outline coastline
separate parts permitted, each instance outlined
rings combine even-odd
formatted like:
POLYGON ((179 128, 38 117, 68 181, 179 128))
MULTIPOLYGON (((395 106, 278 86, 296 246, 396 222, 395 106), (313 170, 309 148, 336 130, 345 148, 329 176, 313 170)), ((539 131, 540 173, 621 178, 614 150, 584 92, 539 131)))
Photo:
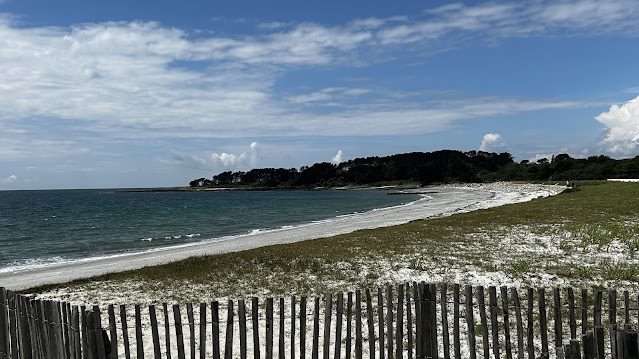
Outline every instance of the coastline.
POLYGON ((167 247, 150 251, 130 253, 109 257, 68 263, 21 272, 0 274, 0 285, 13 289, 20 290, 48 284, 61 283, 111 273, 164 264, 192 257, 240 251, 277 244, 284 244, 344 234, 359 230, 391 226, 406 223, 414 220, 438 217, 506 204, 527 201, 535 198, 548 196, 561 192, 562 186, 518 185, 506 183, 480 185, 460 185, 433 187, 425 189, 434 192, 429 194, 429 200, 418 200, 399 206, 382 208, 321 221, 295 226, 263 231, 173 247, 167 247))

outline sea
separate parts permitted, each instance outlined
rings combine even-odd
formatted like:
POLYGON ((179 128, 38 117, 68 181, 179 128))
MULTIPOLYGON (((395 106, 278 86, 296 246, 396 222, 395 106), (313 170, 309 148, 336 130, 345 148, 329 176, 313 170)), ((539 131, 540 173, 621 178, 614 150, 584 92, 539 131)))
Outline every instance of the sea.
POLYGON ((152 251, 164 247, 185 245, 197 242, 215 241, 227 237, 255 233, 266 230, 295 226, 317 221, 330 221, 337 218, 375 209, 400 205, 419 199, 418 195, 389 195, 390 190, 319 190, 297 191, 193 191, 163 192, 103 189, 86 190, 0 191, 0 273, 18 272, 55 265, 64 262, 89 260, 131 252, 152 251))

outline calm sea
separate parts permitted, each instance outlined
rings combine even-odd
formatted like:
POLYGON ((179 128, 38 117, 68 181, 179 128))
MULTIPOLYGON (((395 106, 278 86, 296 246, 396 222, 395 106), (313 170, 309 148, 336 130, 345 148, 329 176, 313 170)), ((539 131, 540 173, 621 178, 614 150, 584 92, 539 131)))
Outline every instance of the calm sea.
POLYGON ((48 191, 0 191, 0 272, 23 270, 65 261, 113 255, 209 240, 225 236, 244 234, 255 231, 295 225, 383 207, 398 205, 417 199, 417 196, 391 196, 384 190, 332 191, 242 191, 216 192, 127 192, 119 190, 52 190, 48 191))

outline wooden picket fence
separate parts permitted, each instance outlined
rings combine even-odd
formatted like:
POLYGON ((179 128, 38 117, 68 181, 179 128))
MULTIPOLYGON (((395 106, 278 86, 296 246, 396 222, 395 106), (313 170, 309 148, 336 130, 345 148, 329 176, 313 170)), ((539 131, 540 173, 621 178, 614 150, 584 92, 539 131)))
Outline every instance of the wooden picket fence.
POLYGON ((0 288, 0 354, 2 358, 23 359, 40 358, 71 359, 144 358, 207 358, 274 359, 306 359, 309 352, 311 359, 361 359, 366 356, 372 359, 483 358, 529 359, 542 358, 608 358, 619 359, 638 358, 638 337, 631 323, 639 321, 639 307, 632 308, 629 291, 623 291, 623 306, 618 309, 617 290, 608 290, 604 308, 604 292, 581 290, 578 304, 573 288, 528 288, 520 294, 516 288, 488 287, 488 301, 483 287, 453 285, 422 283, 401 284, 377 289, 333 294, 312 298, 310 302, 304 297, 257 299, 203 303, 198 306, 186 303, 186 321, 182 313, 183 306, 163 303, 161 307, 133 305, 133 314, 126 305, 101 307, 73 306, 65 302, 39 300, 0 288))

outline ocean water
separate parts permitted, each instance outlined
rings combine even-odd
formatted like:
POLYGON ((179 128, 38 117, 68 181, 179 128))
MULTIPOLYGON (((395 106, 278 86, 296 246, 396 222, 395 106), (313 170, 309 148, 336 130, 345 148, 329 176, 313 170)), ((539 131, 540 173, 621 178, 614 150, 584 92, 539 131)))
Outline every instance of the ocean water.
POLYGON ((336 190, 316 191, 141 192, 128 192, 120 190, 50 190, 46 191, 0 191, 0 272, 20 271, 66 261, 78 260, 210 240, 217 238, 329 219, 358 212, 398 205, 418 199, 417 195, 391 196, 384 190, 340 191, 336 190))

